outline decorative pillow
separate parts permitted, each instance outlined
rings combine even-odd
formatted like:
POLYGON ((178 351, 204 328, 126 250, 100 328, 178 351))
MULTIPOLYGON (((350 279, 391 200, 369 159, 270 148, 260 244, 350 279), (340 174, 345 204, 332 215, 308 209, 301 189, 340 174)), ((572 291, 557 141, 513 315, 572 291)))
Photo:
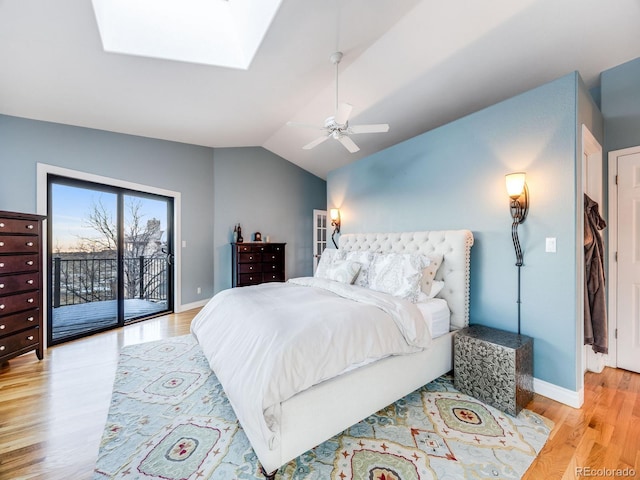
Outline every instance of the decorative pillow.
POLYGON ((372 263, 369 275, 369 288, 403 298, 415 303, 419 301, 422 275, 423 270, 428 264, 430 260, 426 256, 418 254, 407 254, 391 253, 389 254, 376 254, 372 263))
POLYGON ((314 276, 318 278, 327 278, 327 269, 335 262, 344 259, 344 252, 340 250, 336 249, 328 249, 328 248, 323 251, 315 272, 314 276))
POLYGON ((442 288, 442 287, 434 294, 431 293, 432 285, 438 269, 441 265, 443 261, 443 254, 430 254, 426 256, 429 260, 429 264, 423 269, 421 283, 421 291, 425 293, 429 298, 433 298, 442 288))
POLYGON ((347 260, 358 262, 361 266, 360 270, 356 278, 353 283, 358 286, 367 287, 369 286, 369 275, 371 263, 374 257, 374 253, 369 251, 353 251, 351 252, 347 252, 345 258, 347 260))
POLYGON ((434 280, 432 283, 431 289, 429 295, 428 293, 428 298, 434 298, 444 287, 445 283, 444 281, 434 280))
POLYGON ((332 265, 327 268, 327 274, 326 279, 332 280, 348 284, 353 284, 354 281, 360 270, 361 266, 358 262, 347 260, 337 260, 332 265))

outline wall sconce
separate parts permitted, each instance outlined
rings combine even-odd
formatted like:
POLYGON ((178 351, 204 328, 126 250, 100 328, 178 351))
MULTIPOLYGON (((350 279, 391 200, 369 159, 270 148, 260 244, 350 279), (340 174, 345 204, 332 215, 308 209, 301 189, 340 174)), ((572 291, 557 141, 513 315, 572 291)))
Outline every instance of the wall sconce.
POLYGON ((529 201, 528 188, 526 182, 526 174, 522 172, 508 174, 505 176, 507 192, 510 198, 510 212, 513 220, 512 227, 512 238, 516 255, 516 265, 518 268, 518 282, 517 286, 518 294, 517 300, 518 310, 518 334, 520 334, 521 314, 521 268, 523 264, 523 253, 520 244, 517 231, 518 225, 524 222, 528 213, 529 201))
POLYGON ((331 224, 334 228, 331 238, 333 242, 335 247, 338 248, 337 244, 334 238, 335 233, 340 233, 340 228, 341 224, 340 213, 339 209, 334 208, 330 210, 330 214, 331 224))

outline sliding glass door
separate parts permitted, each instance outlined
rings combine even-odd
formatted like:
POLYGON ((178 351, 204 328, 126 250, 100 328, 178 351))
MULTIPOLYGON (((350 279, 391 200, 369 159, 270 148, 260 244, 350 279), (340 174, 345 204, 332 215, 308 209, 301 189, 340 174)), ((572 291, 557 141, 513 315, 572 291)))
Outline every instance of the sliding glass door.
POLYGON ((49 344, 54 344, 160 314, 171 312, 173 308, 173 237, 171 227, 173 223, 173 202, 171 198, 61 177, 49 175, 49 270, 50 274, 49 305, 49 344))
POLYGON ((170 199, 129 194, 124 196, 124 234, 122 239, 123 263, 123 278, 124 318, 125 322, 173 310, 168 306, 173 295, 169 295, 172 275, 173 258, 170 231, 172 220, 170 199))

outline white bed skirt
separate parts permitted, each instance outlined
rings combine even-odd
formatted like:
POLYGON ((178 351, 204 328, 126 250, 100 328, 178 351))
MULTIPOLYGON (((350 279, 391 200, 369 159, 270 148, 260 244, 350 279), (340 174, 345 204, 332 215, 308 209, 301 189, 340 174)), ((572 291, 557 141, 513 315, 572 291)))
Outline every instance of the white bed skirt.
POLYGON ((265 470, 271 472, 308 450, 316 446, 354 424, 451 370, 453 366, 453 331, 434 340, 428 349, 411 355, 393 356, 373 363, 324 382, 296 395, 282 404, 281 443, 280 448, 271 451, 260 439, 245 431, 265 470), (350 403, 350 398, 358 400, 350 403))

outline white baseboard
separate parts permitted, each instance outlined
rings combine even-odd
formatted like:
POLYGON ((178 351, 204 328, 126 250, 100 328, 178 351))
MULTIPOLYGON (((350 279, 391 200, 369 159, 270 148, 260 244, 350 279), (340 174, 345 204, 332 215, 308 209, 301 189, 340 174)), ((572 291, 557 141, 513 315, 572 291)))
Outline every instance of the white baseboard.
POLYGON ((211 299, 209 298, 203 300, 187 304, 183 304, 181 305, 177 308, 175 310, 176 313, 180 313, 189 310, 202 307, 211 299))
POLYGON ((581 408, 584 402, 584 388, 576 392, 544 381, 536 378, 533 378, 533 388, 535 393, 542 395, 551 399, 575 408, 581 408))

